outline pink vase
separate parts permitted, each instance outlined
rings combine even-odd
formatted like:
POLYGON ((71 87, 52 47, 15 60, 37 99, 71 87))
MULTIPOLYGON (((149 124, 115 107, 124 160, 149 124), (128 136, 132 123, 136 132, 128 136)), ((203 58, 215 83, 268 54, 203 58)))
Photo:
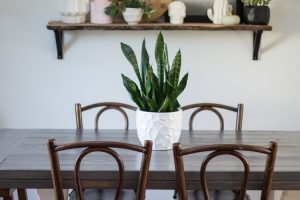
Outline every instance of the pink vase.
POLYGON ((111 2, 107 0, 94 0, 91 4, 91 23, 100 24, 108 24, 112 23, 112 18, 109 16, 105 14, 105 8, 111 5, 111 2))

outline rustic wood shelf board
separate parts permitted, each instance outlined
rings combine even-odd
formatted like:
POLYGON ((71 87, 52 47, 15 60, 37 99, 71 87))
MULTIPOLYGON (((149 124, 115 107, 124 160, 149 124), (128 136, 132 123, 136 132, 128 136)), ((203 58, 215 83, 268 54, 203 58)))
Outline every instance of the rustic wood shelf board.
POLYGON ((60 21, 50 21, 47 26, 48 29, 54 31, 56 40, 58 59, 63 59, 63 35, 64 31, 88 30, 92 30, 129 31, 159 30, 174 31, 253 31, 253 60, 258 60, 259 49, 260 47, 261 38, 263 31, 271 31, 273 26, 265 25, 249 25, 245 24, 233 25, 218 25, 207 23, 186 23, 179 25, 175 25, 168 23, 144 23, 136 25, 130 25, 123 23, 117 23, 104 25, 100 24, 85 23, 77 24, 67 24, 60 21))
POLYGON ((87 23, 77 24, 67 24, 62 22, 56 21, 52 21, 48 23, 47 28, 50 30, 62 30, 66 31, 77 30, 196 30, 194 31, 201 30, 215 31, 228 30, 251 31, 264 31, 264 30, 268 31, 272 30, 272 26, 266 25, 248 25, 244 24, 236 25, 228 25, 230 26, 222 25, 218 25, 206 23, 186 23, 179 25, 175 25, 168 23, 147 23, 135 25, 128 25, 124 23, 112 24, 107 24, 107 25, 87 23))

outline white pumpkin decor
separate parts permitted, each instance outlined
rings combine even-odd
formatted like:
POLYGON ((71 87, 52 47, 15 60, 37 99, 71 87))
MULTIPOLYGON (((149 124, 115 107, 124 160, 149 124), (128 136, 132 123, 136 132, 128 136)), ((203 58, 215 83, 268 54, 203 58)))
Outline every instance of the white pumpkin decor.
POLYGON ((211 8, 207 10, 207 14, 209 19, 215 24, 221 24, 221 21, 223 16, 227 16, 232 10, 232 6, 228 3, 228 0, 215 0, 214 2, 213 9, 211 9, 211 8))
POLYGON ((240 24, 240 17, 236 15, 229 15, 227 16, 223 16, 221 20, 221 23, 224 25, 233 25, 240 24))

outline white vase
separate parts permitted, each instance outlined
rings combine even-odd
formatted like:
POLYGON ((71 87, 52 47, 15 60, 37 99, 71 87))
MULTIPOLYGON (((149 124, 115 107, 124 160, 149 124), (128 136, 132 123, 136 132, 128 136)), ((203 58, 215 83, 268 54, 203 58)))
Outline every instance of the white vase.
POLYGON ((63 17, 63 19, 62 19, 64 23, 81 23, 85 22, 87 13, 89 12, 89 0, 59 0, 59 10, 61 14, 63 17))
POLYGON ((125 10, 123 12, 123 16, 125 21, 130 25, 136 25, 141 21, 143 14, 143 9, 139 8, 125 8, 125 10))
POLYGON ((100 24, 108 24, 112 23, 112 17, 108 15, 105 14, 105 11, 106 7, 110 6, 112 2, 108 0, 93 0, 95 1, 91 2, 91 23, 100 24))
POLYGON ((176 112, 162 113, 148 112, 137 110, 136 115, 136 124, 138 137, 141 143, 144 144, 144 140, 149 140, 153 141, 153 150, 165 150, 172 149, 172 144, 178 142, 180 137, 182 124, 182 109, 176 112))

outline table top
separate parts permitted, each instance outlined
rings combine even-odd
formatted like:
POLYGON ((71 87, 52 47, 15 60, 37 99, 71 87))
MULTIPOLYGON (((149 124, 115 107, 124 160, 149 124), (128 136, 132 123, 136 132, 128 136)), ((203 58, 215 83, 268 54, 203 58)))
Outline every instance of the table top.
MULTIPOLYGON (((93 140, 126 142, 140 145, 135 129, 130 131, 118 130, 103 130, 96 132, 93 130, 85 130, 80 134, 76 130, 28 129, 24 130, 16 129, 0 129, 0 187, 46 188, 51 188, 52 186, 46 141, 50 138, 55 138, 58 144, 79 141, 93 141, 93 140)), ((300 131, 243 131, 239 132, 231 131, 199 131, 182 131, 180 139, 183 148, 200 145, 217 144, 233 144, 237 143, 263 146, 267 147, 270 141, 275 141, 279 145, 273 181, 273 189, 300 189, 300 131)), ((103 154, 93 154, 83 162, 81 177, 83 184, 91 185, 97 187, 113 187, 118 176, 117 166, 113 160, 103 154), (106 183, 99 183, 99 179, 105 182, 106 183)), ((230 157, 219 157, 208 166, 208 183, 211 189, 239 189, 242 177, 243 168, 240 162, 230 157)), ((172 149, 166 151, 153 151, 152 156, 148 181, 148 188, 155 189, 176 189, 176 179, 172 149)), ((123 150, 117 150, 124 161, 126 173, 124 187, 127 188, 134 188, 138 178, 141 156, 139 153, 123 150)), ((206 154, 195 154, 187 157, 184 162, 187 187, 190 189, 200 188, 199 173, 201 163, 206 154)), ((249 189, 256 189, 262 182, 265 163, 265 156, 248 152, 244 153, 250 164, 249 189)), ((73 174, 74 160, 81 150, 72 150, 67 152, 61 152, 60 157, 64 187, 69 188, 74 187, 73 174)))

